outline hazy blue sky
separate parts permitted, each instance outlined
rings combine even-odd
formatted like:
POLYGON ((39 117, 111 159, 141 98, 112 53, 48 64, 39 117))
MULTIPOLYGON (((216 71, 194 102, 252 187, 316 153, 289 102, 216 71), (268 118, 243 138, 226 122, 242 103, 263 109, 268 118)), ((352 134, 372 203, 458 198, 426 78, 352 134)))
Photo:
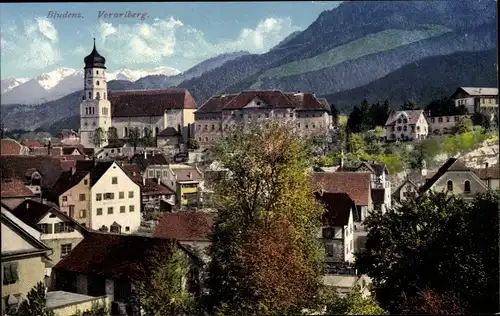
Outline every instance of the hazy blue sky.
POLYGON ((83 66, 83 58, 92 50, 92 37, 96 37, 98 51, 107 58, 107 67, 112 71, 120 68, 139 69, 167 66, 176 68, 182 71, 210 57, 223 53, 244 50, 256 53, 266 52, 293 31, 306 29, 322 11, 337 7, 341 1, 309 1, 307 2, 205 2, 151 3, 48 3, 0 4, 1 56, 1 77, 32 77, 59 67, 79 68, 83 66), (50 10, 62 15, 66 12, 81 14, 79 18, 49 17, 50 10), (106 17, 105 14, 124 13, 128 11, 142 14, 135 17, 106 17))

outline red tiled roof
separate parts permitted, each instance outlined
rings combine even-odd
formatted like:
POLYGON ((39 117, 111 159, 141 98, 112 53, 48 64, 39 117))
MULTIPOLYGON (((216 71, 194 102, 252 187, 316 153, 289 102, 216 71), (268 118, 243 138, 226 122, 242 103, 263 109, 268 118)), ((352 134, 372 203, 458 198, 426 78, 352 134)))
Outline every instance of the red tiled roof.
POLYGON ((20 155, 21 153, 21 144, 20 144, 16 141, 12 139, 1 139, 0 141, 0 145, 1 155, 20 155))
POLYGON ((311 174, 311 180, 312 184, 315 189, 321 189, 327 192, 334 193, 346 193, 353 199, 358 206, 364 206, 368 205, 371 198, 371 183, 370 185, 371 178, 371 174, 367 172, 316 172, 311 174))
POLYGON ((499 179, 500 177, 500 170, 498 166, 494 166, 494 167, 483 168, 477 169, 473 169, 473 171, 479 178, 483 180, 492 179, 499 179))
POLYGON ((142 172, 139 166, 136 165, 138 164, 126 163, 118 163, 121 167, 124 172, 134 181, 142 181, 142 172))
POLYGON ((29 197, 34 197, 35 195, 32 191, 25 186, 23 181, 17 180, 7 180, 1 182, 1 192, 0 194, 1 198, 8 198, 29 197))
POLYGON ((194 212, 180 212, 176 213, 163 213, 160 219, 153 236, 158 237, 174 238, 180 241, 208 241, 212 228, 214 215, 210 213, 194 212))
MULTIPOLYGON (((49 155, 49 148, 47 147, 35 147, 31 148, 31 155, 45 155, 45 156, 49 155)), ((63 151, 62 148, 64 147, 51 147, 50 150, 50 156, 59 156, 63 155, 63 151)))
POLYGON ((393 111, 389 116, 386 122, 385 126, 389 126, 395 124, 398 117, 403 117, 399 115, 405 112, 408 116, 408 124, 416 124, 421 115, 423 115, 423 110, 406 110, 404 111, 393 111))
POLYGON ((48 156, 26 156, 21 155, 17 156, 0 156, 0 172, 2 179, 10 178, 25 181, 26 179, 26 172, 29 170, 38 170, 42 176, 42 187, 47 188, 52 186, 57 180, 62 171, 60 160, 54 157, 48 156))
POLYGON ((210 99, 201 106, 197 113, 210 113, 219 112, 222 110, 242 109, 251 101, 257 97, 271 107, 278 108, 293 108, 297 110, 329 110, 328 104, 317 98, 312 93, 296 93, 284 92, 277 90, 265 90, 263 91, 244 91, 237 94, 215 96, 210 99))
POLYGON ((112 117, 134 117, 157 116, 163 116, 165 111, 173 109, 197 109, 197 105, 188 90, 179 88, 170 88, 172 89, 154 90, 120 91, 114 91, 110 93, 109 100, 112 105, 112 117))
POLYGON ((21 143, 24 145, 28 147, 29 148, 38 147, 42 147, 41 143, 39 141, 35 140, 25 140, 21 143))
POLYGON ((171 249, 176 246, 185 251, 185 249, 179 246, 176 241, 170 239, 160 238, 156 238, 134 235, 124 235, 108 233, 94 232, 88 232, 83 240, 66 256, 55 265, 54 269, 85 274, 91 274, 113 279, 132 280, 136 274, 147 262, 148 251, 152 250, 156 247, 171 249))

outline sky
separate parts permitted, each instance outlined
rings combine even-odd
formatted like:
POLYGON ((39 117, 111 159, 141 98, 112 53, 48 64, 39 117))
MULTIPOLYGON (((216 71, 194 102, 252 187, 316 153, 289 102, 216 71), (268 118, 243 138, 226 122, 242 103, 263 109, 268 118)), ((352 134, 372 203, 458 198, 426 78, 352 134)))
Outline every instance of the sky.
POLYGON ((183 71, 206 59, 224 53, 244 50, 253 53, 265 53, 293 31, 306 29, 324 11, 337 7, 341 1, 282 2, 198 2, 132 3, 0 3, 1 60, 0 77, 32 78, 60 67, 83 68, 83 58, 91 52, 94 36, 99 53, 106 58, 106 66, 111 72, 122 68, 133 69, 149 69, 162 66, 172 67, 183 71), (61 17, 65 12, 72 13, 72 17, 61 17), (127 10, 136 15, 126 16, 127 10), (114 14, 124 13, 120 18, 114 14))

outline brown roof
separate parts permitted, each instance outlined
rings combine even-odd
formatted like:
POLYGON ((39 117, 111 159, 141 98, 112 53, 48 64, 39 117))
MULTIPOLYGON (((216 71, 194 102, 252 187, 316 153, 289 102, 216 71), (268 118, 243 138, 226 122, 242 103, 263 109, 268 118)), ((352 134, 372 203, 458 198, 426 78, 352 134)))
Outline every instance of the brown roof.
POLYGON ((349 195, 345 193, 329 193, 325 192, 321 194, 316 192, 316 198, 324 204, 326 210, 323 216, 323 221, 324 225, 335 226, 343 226, 348 225, 349 217, 352 211, 354 217, 355 206, 355 202, 351 199, 349 195))
POLYGON ((176 181, 199 181, 203 180, 203 174, 198 171, 195 167, 187 168, 178 168, 172 167, 171 169, 177 177, 176 176, 176 181))
POLYGON ((168 161, 164 154, 160 154, 162 153, 153 155, 151 154, 146 154, 146 158, 144 157, 144 153, 142 154, 136 154, 132 156, 131 161, 136 162, 140 168, 144 170, 150 165, 168 165, 168 161))
POLYGON ((63 146, 62 149, 62 155, 72 155, 75 150, 77 150, 80 154, 84 154, 83 153, 78 147, 68 146, 63 146))
POLYGON ((22 146, 16 141, 12 139, 1 139, 0 142, 0 149, 1 151, 0 155, 20 155, 22 146))
POLYGON ((160 116, 164 115, 165 111, 175 109, 197 109, 196 103, 190 94, 188 90, 179 88, 169 88, 171 89, 154 90, 120 91, 114 91, 110 93, 109 100, 113 106, 112 107, 112 117, 135 117, 156 116, 160 116))
POLYGON ((238 94, 214 96, 201 106, 197 113, 212 113, 224 110, 242 109, 251 101, 257 97, 269 106, 275 108, 292 108, 298 110, 329 110, 329 106, 319 99, 310 93, 296 93, 284 92, 277 90, 265 90, 261 91, 243 91, 238 94))
MULTIPOLYGON (((33 155, 49 155, 49 147, 32 147, 31 150, 30 154, 33 155)), ((51 147, 50 150, 50 156, 59 156, 63 155, 63 147, 51 147)))
POLYGON ((385 126, 389 126, 395 124, 400 114, 404 112, 408 115, 408 124, 416 124, 421 115, 423 115, 423 110, 406 110, 404 111, 393 111, 389 116, 386 122, 385 126))
POLYGON ((24 156, 21 155, 17 156, 0 156, 0 172, 2 179, 13 178, 23 181, 27 180, 26 172, 29 170, 36 170, 40 172, 42 176, 42 187, 47 188, 52 186, 57 180, 62 171, 61 162, 60 160, 54 157, 46 156, 24 156))
POLYGON ((314 172, 311 176, 312 185, 316 189, 321 189, 327 192, 334 193, 347 193, 355 202, 359 206, 364 206, 368 205, 371 198, 370 188, 371 174, 367 172, 314 172))
POLYGON ((373 202, 376 203, 384 203, 385 199, 385 189, 372 189, 371 192, 371 197, 373 202))
POLYGON ((39 141, 35 140, 24 140, 23 139, 22 144, 28 147, 29 148, 38 147, 42 147, 42 145, 39 141))
POLYGON ((145 196, 154 195, 168 195, 175 194, 175 192, 174 192, 165 186, 157 183, 159 182, 155 179, 145 179, 145 186, 143 183, 142 179, 138 181, 135 182, 140 186, 141 190, 141 195, 147 195, 145 196))
POLYGON ((23 181, 17 180, 6 180, 1 182, 1 192, 0 194, 1 198, 8 198, 29 197, 34 197, 35 195, 32 191, 25 186, 23 181))
POLYGON ((384 172, 385 171, 388 175, 388 171, 385 165, 386 164, 382 164, 374 162, 363 161, 359 166, 357 169, 362 168, 360 167, 365 166, 370 170, 377 176, 381 176, 384 172))
POLYGON ((157 134, 157 137, 175 137, 182 136, 182 134, 174 128, 172 127, 167 127, 167 128, 163 130, 157 134))
POLYGON ((494 167, 483 168, 477 169, 473 169, 473 171, 479 178, 483 180, 492 179, 499 179, 500 177, 500 170, 498 166, 494 166, 494 167))
POLYGON ((160 219, 153 236, 158 237, 174 238, 180 241, 208 241, 210 240, 209 236, 212 228, 214 215, 210 213, 194 212, 180 212, 176 213, 163 213, 160 219))
POLYGON ((62 194, 76 185, 90 172, 86 171, 78 171, 73 174, 72 171, 63 171, 59 177, 56 183, 51 187, 50 191, 54 196, 58 198, 62 194))
POLYGON ((132 280, 140 268, 146 264, 148 251, 152 250, 156 247, 166 247, 168 248, 177 247, 186 252, 185 248, 181 246, 174 240, 163 238, 154 238, 136 235, 124 235, 108 233, 94 232, 88 232, 83 240, 66 256, 55 265, 54 269, 86 274, 96 275, 112 279, 132 280))
POLYGON ((142 172, 140 168, 137 164, 129 163, 119 163, 119 164, 124 172, 134 181, 142 181, 142 172))

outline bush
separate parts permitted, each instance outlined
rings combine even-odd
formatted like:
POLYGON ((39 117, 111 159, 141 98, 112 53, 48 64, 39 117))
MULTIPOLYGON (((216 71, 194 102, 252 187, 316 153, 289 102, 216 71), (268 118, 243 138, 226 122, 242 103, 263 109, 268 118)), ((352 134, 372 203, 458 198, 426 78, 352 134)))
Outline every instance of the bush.
POLYGON ((195 150, 200 148, 200 146, 197 140, 193 138, 189 138, 187 142, 187 145, 188 149, 195 150))

